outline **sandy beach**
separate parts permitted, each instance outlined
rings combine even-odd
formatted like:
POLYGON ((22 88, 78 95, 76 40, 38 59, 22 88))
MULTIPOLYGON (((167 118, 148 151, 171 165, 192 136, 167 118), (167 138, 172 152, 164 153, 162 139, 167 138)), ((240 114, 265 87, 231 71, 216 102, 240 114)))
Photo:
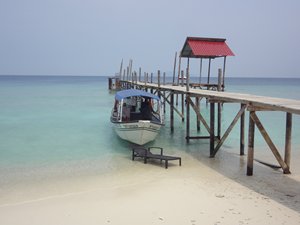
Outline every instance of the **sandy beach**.
MULTIPOLYGON (((1 224, 9 225, 14 224, 130 224, 230 224, 300 224, 300 170, 295 166, 291 175, 283 175, 280 170, 274 170, 255 162, 253 178, 245 176, 246 156, 241 157, 237 154, 223 151, 215 159, 207 158, 207 152, 203 152, 197 156, 181 152, 183 163, 180 168, 174 161, 167 170, 155 162, 144 164, 140 161, 131 161, 130 157, 121 159, 126 164, 126 169, 107 174, 74 176, 63 179, 47 179, 40 182, 22 184, 18 184, 14 187, 1 190, 0 215, 1 224)), ((296 165, 297 158, 293 157, 292 165, 296 165)))

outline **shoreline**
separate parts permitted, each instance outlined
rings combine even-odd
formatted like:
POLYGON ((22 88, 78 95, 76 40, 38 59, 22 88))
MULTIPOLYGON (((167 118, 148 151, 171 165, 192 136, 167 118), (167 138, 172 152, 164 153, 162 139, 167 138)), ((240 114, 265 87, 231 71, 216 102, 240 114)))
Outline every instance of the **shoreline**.
POLYGON ((125 224, 140 224, 146 222, 152 224, 252 224, 293 224, 300 223, 300 169, 293 170, 293 166, 299 157, 293 157, 291 175, 285 175, 279 170, 274 170, 259 163, 255 162, 253 177, 247 177, 245 171, 246 156, 240 156, 233 152, 224 150, 214 159, 209 159, 205 150, 197 154, 189 152, 174 152, 182 158, 182 167, 178 166, 177 163, 171 163, 169 169, 165 169, 155 162, 146 164, 139 160, 131 161, 130 154, 125 158, 120 158, 126 165, 126 170, 119 169, 109 173, 102 173, 70 177, 66 179, 62 177, 60 180, 51 179, 40 182, 33 186, 29 183, 27 187, 18 187, 10 193, 12 198, 2 198, 0 202, 0 220, 7 224, 125 224), (51 218, 51 220, 45 222, 45 218, 51 218))

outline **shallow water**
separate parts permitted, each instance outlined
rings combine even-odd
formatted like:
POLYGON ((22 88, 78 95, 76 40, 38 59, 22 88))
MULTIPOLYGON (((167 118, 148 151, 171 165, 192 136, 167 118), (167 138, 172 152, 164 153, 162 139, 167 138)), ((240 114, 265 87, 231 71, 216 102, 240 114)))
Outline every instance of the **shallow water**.
MULTIPOLYGON (((115 93, 108 90, 106 77, 41 76, 0 76, 0 184, 8 186, 12 182, 21 182, 33 179, 38 180, 42 177, 75 176, 79 174, 104 173, 121 170, 131 165, 126 162, 130 159, 130 144, 118 138, 111 128, 110 119, 109 119, 115 93)), ((228 78, 226 85, 226 91, 249 93, 260 95, 300 99, 300 79, 287 79, 228 78)), ((185 141, 185 125, 175 113, 175 133, 170 133, 168 110, 167 106, 166 124, 157 139, 148 145, 164 147, 169 154, 180 154, 181 151, 192 154, 201 150, 208 156, 209 152, 209 140, 191 140, 188 146, 185 141)), ((277 112, 257 113, 276 144, 280 147, 284 146, 285 113, 277 112)), ((228 127, 241 105, 237 104, 225 104, 223 110, 222 126, 223 130, 228 127)), ((239 148, 239 126, 236 126, 224 144, 222 149, 230 152, 239 148)), ((292 146, 299 146, 300 118, 295 115, 293 121, 292 146)), ((257 130, 255 144, 259 148, 266 146, 257 130)), ((209 120, 209 107, 203 102, 201 106, 202 114, 209 120)), ((191 129, 191 135, 199 135, 196 129, 195 116, 192 116, 191 129)), ((207 133, 202 125, 200 134, 206 135, 207 133)), ((246 118, 246 134, 248 118, 247 113, 246 118)))

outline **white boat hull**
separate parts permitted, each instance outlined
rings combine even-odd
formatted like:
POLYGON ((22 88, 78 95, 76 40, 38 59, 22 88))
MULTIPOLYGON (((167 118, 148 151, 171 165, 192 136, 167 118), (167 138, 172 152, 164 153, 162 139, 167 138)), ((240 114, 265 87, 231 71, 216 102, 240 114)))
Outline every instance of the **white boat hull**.
POLYGON ((149 142, 154 140, 158 134, 160 130, 161 125, 153 123, 147 120, 140 120, 136 122, 118 123, 114 123, 114 127, 116 132, 120 138, 136 144, 139 145, 143 145, 149 142))

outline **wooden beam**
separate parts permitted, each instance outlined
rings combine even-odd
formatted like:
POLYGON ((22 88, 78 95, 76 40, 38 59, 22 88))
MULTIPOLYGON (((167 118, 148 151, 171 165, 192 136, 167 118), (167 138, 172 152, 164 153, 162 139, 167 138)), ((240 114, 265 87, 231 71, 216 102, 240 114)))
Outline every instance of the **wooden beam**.
POLYGON ((260 132, 271 150, 278 162, 282 168, 285 174, 286 174, 290 173, 289 168, 285 162, 283 160, 279 152, 269 136, 267 132, 260 121, 255 112, 254 112, 250 114, 250 115, 252 119, 255 123, 260 132))
POLYGON ((271 107, 265 107, 252 105, 248 105, 248 106, 247 110, 250 111, 277 111, 271 107))
POLYGON ((210 128, 203 117, 202 116, 199 110, 195 105, 189 96, 188 98, 187 96, 187 101, 189 102, 196 113, 197 115, 197 119, 198 117, 203 124, 206 129, 207 129, 208 133, 210 133, 210 128))
POLYGON ((230 125, 227 129, 220 141, 218 143, 213 152, 213 158, 215 155, 222 145, 232 130, 233 128, 236 124, 239 119, 244 112, 247 106, 245 105, 243 105, 243 106, 239 111, 233 120, 230 125))
MULTIPOLYGON (((179 111, 174 105, 174 102, 173 104, 173 108, 176 113, 182 118, 184 119, 184 115, 181 113, 179 111)), ((168 99, 172 94, 172 93, 171 91, 167 97, 166 97, 163 95, 161 95, 168 104, 171 105, 171 103, 168 99)))
POLYGON ((250 115, 255 113, 254 111, 250 111, 249 116, 249 123, 248 140, 248 146, 247 163, 247 176, 252 176, 253 174, 253 170, 254 152, 254 144, 255 130, 255 126, 254 121, 250 115))
MULTIPOLYGON (((185 138, 192 139, 210 139, 210 136, 190 136, 188 137, 185 138)), ((217 138, 217 137, 218 136, 214 137, 217 138)))

